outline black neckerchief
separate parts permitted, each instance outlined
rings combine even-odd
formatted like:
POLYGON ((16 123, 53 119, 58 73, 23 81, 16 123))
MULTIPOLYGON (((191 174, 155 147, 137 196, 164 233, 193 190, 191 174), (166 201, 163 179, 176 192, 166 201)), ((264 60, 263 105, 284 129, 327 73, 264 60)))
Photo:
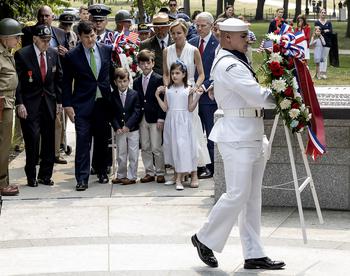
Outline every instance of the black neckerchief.
POLYGON ((244 65, 246 66, 253 75, 253 76, 256 80, 258 83, 258 80, 256 76, 256 74, 253 69, 249 64, 249 62, 245 54, 236 50, 231 50, 224 48, 223 49, 233 54, 235 57, 237 59, 244 65))

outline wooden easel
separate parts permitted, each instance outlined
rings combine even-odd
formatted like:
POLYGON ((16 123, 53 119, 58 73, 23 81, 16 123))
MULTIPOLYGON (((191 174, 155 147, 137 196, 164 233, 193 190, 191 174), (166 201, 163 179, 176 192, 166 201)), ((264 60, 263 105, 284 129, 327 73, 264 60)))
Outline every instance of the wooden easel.
MULTIPOLYGON (((309 183, 311 190, 312 194, 318 217, 320 224, 324 223, 320 207, 311 172, 303 143, 302 138, 300 133, 296 133, 296 135, 306 171, 307 175, 305 179, 299 187, 299 180, 297 176, 296 166, 290 136, 290 132, 287 126, 284 124, 285 133, 288 149, 293 178, 294 188, 296 196, 299 215, 303 238, 304 243, 307 244, 307 237, 304 218, 303 210, 301 200, 301 193, 307 186, 309 183)), ((275 116, 275 117, 271 132, 269 141, 268 150, 270 153, 279 119, 279 114, 275 116)), ((284 190, 294 190, 289 188, 283 188, 291 182, 270 186, 263 186, 263 188, 275 189, 284 190)))

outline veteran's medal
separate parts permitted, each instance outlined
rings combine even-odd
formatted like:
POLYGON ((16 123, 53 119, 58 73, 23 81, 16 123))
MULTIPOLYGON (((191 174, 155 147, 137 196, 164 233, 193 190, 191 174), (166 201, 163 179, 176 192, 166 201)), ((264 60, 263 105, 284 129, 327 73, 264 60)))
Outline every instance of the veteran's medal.
POLYGON ((28 71, 29 80, 28 80, 31 84, 33 82, 32 73, 32 71, 28 71))

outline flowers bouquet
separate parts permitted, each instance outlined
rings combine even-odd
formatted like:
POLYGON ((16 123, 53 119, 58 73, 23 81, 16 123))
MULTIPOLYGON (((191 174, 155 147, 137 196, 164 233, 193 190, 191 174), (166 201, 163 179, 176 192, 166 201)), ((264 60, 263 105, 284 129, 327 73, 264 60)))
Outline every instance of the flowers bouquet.
POLYGON ((294 35, 289 36, 287 35, 283 36, 272 33, 267 35, 268 40, 272 41, 272 52, 266 53, 263 64, 259 70, 262 74, 264 78, 264 84, 271 90, 276 102, 276 106, 275 110, 277 114, 280 114, 286 125, 293 133, 299 133, 303 131, 304 127, 308 125, 312 115, 309 111, 309 108, 304 104, 302 96, 301 96, 295 70, 294 58, 303 55, 302 51, 296 46, 292 47, 294 35))
POLYGON ((137 60, 137 55, 139 51, 139 47, 140 43, 137 37, 137 33, 132 33, 128 36, 122 33, 116 39, 113 45, 112 56, 113 65, 116 67, 126 67, 131 74, 133 78, 140 71, 137 60), (135 35, 133 35, 136 34, 136 38, 135 35))

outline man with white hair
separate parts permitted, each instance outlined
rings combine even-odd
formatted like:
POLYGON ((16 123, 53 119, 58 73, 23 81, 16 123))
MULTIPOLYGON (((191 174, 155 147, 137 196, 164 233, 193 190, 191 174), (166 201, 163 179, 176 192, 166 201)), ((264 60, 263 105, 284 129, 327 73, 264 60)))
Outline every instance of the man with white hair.
POLYGON ((214 126, 209 137, 212 141, 217 142, 224 164, 226 184, 226 192, 222 195, 209 214, 208 220, 198 232, 191 238, 201 260, 211 267, 217 267, 218 263, 212 251, 221 252, 225 245, 234 224, 238 221, 241 241, 245 260, 244 269, 279 269, 285 266, 284 262, 272 260, 266 256, 260 238, 261 202, 261 188, 265 165, 263 153, 263 137, 264 133, 263 118, 263 107, 273 107, 273 99, 270 92, 262 89, 258 83, 245 55, 248 45, 248 24, 238 19, 230 18, 218 24, 221 32, 220 43, 222 47, 213 63, 212 74, 214 81, 214 94, 219 107, 224 113, 224 118, 219 119, 214 126))
MULTIPOLYGON (((212 83, 210 79, 210 72, 215 56, 215 51, 219 43, 213 34, 211 30, 213 26, 214 20, 213 16, 208 12, 202 12, 196 16, 196 23, 198 36, 189 40, 189 43, 198 48, 201 55, 205 75, 205 79, 201 87, 204 92, 207 92, 212 83)), ((202 124, 204 130, 205 128, 206 136, 208 137, 214 125, 214 114, 217 109, 217 105, 215 100, 209 97, 208 93, 204 93, 199 100, 199 114, 202 124)), ((208 139, 207 145, 211 161, 211 163, 206 165, 206 167, 198 169, 198 176, 200 179, 212 177, 214 172, 214 143, 208 139)), ((198 77, 197 73, 195 75, 195 81, 198 77)))

